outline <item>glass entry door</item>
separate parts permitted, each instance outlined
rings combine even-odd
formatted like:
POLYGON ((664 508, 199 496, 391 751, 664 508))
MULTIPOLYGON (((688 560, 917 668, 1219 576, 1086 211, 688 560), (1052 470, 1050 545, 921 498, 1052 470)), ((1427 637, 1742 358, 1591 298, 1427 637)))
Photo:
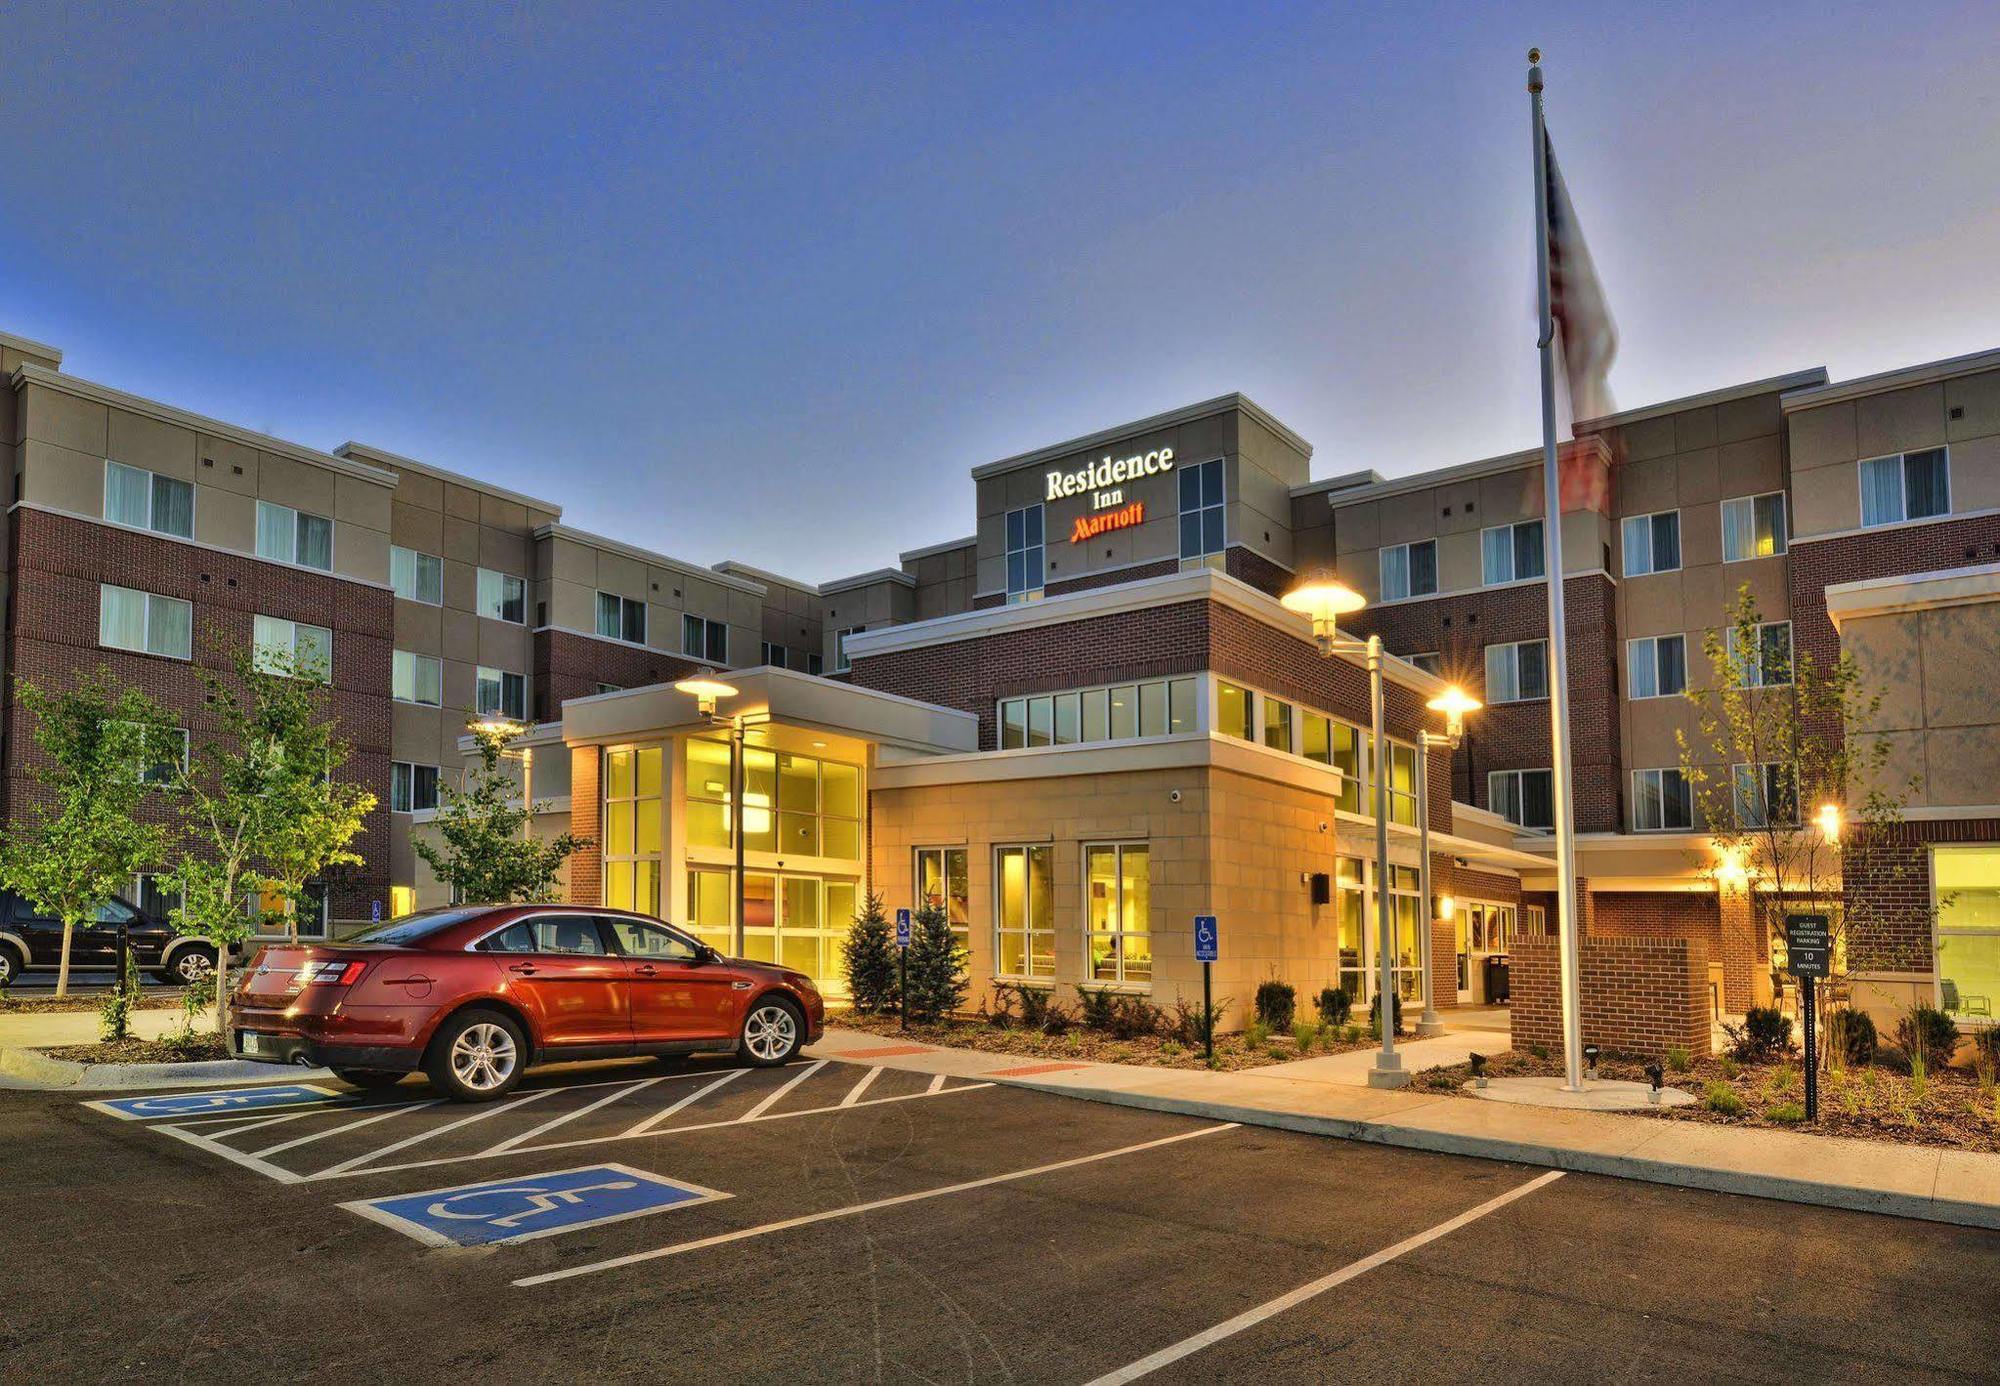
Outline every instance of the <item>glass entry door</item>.
POLYGON ((823 994, 844 996, 847 992, 841 947, 855 913, 858 889, 857 882, 798 873, 746 873, 744 896, 744 957, 754 961, 774 962, 812 977, 823 994))

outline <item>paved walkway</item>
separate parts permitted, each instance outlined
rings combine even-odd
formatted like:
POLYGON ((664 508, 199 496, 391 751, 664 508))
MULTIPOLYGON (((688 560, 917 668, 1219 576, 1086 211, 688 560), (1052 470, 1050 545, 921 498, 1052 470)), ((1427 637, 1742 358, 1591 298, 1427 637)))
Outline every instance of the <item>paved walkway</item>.
MULTIPOLYGON (((94 1008, 81 1011, 43 1012, 0 1010, 0 1048, 61 1046, 94 1043, 100 1038, 100 1017, 94 1008)), ((182 1010, 175 1008, 133 1010, 130 1019, 130 1031, 141 1038, 154 1039, 179 1029, 182 1021, 182 1010)), ((204 1033, 213 1029, 212 1016, 206 1015, 196 1021, 196 1027, 204 1033)))
MULTIPOLYGON (((861 1060, 890 1067, 979 1078, 1104 1103, 1208 1117, 1444 1153, 1479 1156, 1654 1182, 2000 1229, 2000 1155, 1576 1110, 1542 1109, 1411 1090, 1381 1091, 1357 1086, 1344 1059, 1373 1057, 1342 1055, 1227 1073, 1027 1058, 945 1048, 833 1027, 811 1053, 816 1057, 861 1060)), ((1490 1032, 1410 1042, 1405 1053, 1450 1063, 1452 1048, 1493 1044, 1490 1032)))

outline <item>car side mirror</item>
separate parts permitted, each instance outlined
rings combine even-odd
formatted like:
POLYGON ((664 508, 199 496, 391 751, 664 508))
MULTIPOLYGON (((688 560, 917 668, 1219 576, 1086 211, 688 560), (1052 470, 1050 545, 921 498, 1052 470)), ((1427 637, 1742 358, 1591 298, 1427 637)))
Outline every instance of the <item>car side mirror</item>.
POLYGON ((704 943, 697 943, 694 961, 699 964, 706 964, 721 961, 721 954, 712 947, 704 943))

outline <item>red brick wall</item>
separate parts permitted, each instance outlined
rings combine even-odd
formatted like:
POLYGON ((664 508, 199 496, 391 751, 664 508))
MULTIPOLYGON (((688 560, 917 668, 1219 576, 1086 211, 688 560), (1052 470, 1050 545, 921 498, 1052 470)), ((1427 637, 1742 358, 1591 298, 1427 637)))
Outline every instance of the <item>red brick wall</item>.
POLYGON ((545 628, 534 633, 536 721, 550 721, 558 718, 564 700, 595 695, 599 682, 625 689, 673 682, 710 665, 675 653, 645 649, 568 630, 545 628))
POLYGON ((1715 946, 1721 938, 1716 896, 1711 892, 1599 892, 1594 899, 1594 932, 1601 937, 1659 937, 1700 938, 1715 946))
POLYGON ((1454 921, 1434 920, 1432 924, 1432 1004, 1435 1009, 1453 1008, 1459 1005, 1457 994, 1456 926, 1454 921))
POLYGON ((601 755, 596 745, 571 748, 571 831, 587 841, 568 861, 569 904, 602 905, 602 848, 600 775, 601 755))
POLYGON ((1298 578, 1294 573, 1256 551, 1232 544, 1225 551, 1225 570, 1228 574, 1273 595, 1280 595, 1298 582, 1298 578))
MULTIPOLYGON (((1700 1056, 1711 1052, 1706 943, 1693 939, 1586 937, 1580 940, 1579 992, 1583 1041, 1608 1051, 1653 1059, 1678 1046, 1700 1056)), ((1512 1045, 1517 1051, 1539 1044, 1553 1054, 1562 1052, 1558 942, 1553 937, 1518 940, 1510 955, 1512 1045)))
POLYGON ((1176 573, 1179 569, 1178 558, 1168 558, 1149 563, 1082 575, 1077 577, 1047 582, 1044 588, 1045 596, 1055 596, 1112 586, 1176 573))
MULTIPOLYGON (((365 864, 329 873, 329 910, 335 920, 367 919, 376 900, 386 909, 389 879, 388 798, 393 597, 388 589, 65 516, 25 508, 14 510, 8 527, 16 563, 8 598, 7 667, 10 677, 0 697, 8 748, 0 808, 10 817, 41 792, 26 773, 37 761, 32 725, 14 697, 11 675, 49 687, 67 686, 80 674, 104 665, 117 682, 143 688, 188 729, 195 749, 218 732, 217 720, 206 706, 201 670, 230 668, 234 651, 249 648, 258 614, 307 622, 333 630, 331 712, 352 750, 342 775, 368 787, 380 800, 354 845, 365 864), (99 647, 100 584, 106 583, 188 600, 194 605, 194 658, 190 662, 99 647)), ((169 813, 164 802, 149 807, 148 816, 164 822, 169 813)))

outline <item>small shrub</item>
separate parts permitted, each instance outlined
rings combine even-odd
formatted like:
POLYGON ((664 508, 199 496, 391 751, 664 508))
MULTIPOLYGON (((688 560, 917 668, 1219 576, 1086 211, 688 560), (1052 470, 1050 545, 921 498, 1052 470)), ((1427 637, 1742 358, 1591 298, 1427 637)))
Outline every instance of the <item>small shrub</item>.
POLYGON ((1743 1099, 1729 1083, 1718 1080, 1712 1080, 1707 1083, 1704 1091, 1703 1104, 1707 1109, 1726 1116, 1740 1115, 1744 1110, 1743 1099))
MULTIPOLYGON (((1397 1034, 1401 1034, 1403 1027, 1403 1005, 1399 995, 1393 998, 1392 1013, 1392 1023, 1397 1034)), ((1370 1014, 1375 1026, 1375 1033, 1379 1036, 1380 1031, 1381 999, 1379 994, 1371 1000, 1370 1014)))
POLYGON ((1306 1021, 1298 1021, 1292 1030, 1299 1054, 1304 1054, 1310 1051, 1320 1029, 1316 1024, 1306 1021))
POLYGON ((1685 1047, 1672 1047, 1667 1050, 1665 1058, 1667 1068, 1673 1072, 1682 1073, 1688 1072, 1692 1066, 1692 1057, 1689 1049, 1685 1047))
POLYGON ((1296 991, 1290 984, 1273 979, 1261 983, 1256 990, 1254 1003, 1257 1019, 1272 1030, 1281 1031, 1290 1029, 1294 1022, 1296 1007, 1296 991))
MULTIPOLYGON (((1070 1034, 1077 1023, 1077 1016, 1067 1007, 1044 994, 1040 1012, 1042 1019, 1040 1029, 1045 1036, 1054 1037, 1070 1034)), ((1072 1034, 1071 1039, 1077 1038, 1072 1034)))
POLYGON ((1528 1045, 1530 1056, 1537 1060, 1547 1060, 1549 1056, 1549 1050, 1547 1046, 1539 1043, 1528 1045))
POLYGON ((1740 1065, 1732 1058, 1726 1055, 1718 1061, 1719 1069, 1725 1078, 1733 1080, 1741 1073, 1740 1065))
POLYGON ((1243 1029, 1242 1036, 1245 1047, 1252 1050, 1262 1048, 1268 1039, 1270 1030, 1262 1021, 1253 1019, 1243 1029))
POLYGON ((1879 1042, 1878 1031, 1872 1018, 1867 1012, 1839 1006, 1828 1013, 1827 1024, 1830 1052, 1839 1061, 1858 1067, 1865 1067, 1875 1062, 1879 1042))
POLYGON ((1774 1007, 1751 1007, 1742 1026, 1725 1024, 1724 1030, 1730 1036, 1732 1057, 1742 1062, 1760 1062, 1775 1058, 1789 1051, 1792 1021, 1774 1007))
POLYGON ((1357 1043, 1362 1035, 1361 1027, 1352 1023, 1342 1026, 1341 1035, 1343 1041, 1350 1044, 1357 1043))
POLYGON ((1776 1095, 1782 1096, 1789 1095, 1797 1086, 1799 1079, 1798 1072, 1788 1064, 1776 1069, 1771 1076, 1770 1083, 1771 1091, 1776 1095))
POLYGON ((129 949, 125 952, 124 965, 111 991, 104 997, 99 1006, 101 1036, 108 1041, 124 1040, 129 1034, 130 1015, 140 996, 140 986, 136 964, 129 949))
POLYGON ((1041 1030, 1046 1023, 1052 998, 1052 991, 1023 984, 1016 984, 1010 988, 1020 1006, 1020 1020, 1024 1029, 1041 1030))
POLYGON ((1342 988, 1325 988, 1319 992, 1316 1002, 1317 1011, 1323 1023, 1329 1026, 1343 1026, 1348 1022, 1352 1009, 1352 997, 1342 988))
POLYGON ((1010 1029, 1015 1022, 1013 989, 1005 984, 996 984, 991 1006, 981 1008, 987 1024, 995 1029, 1010 1029))
POLYGON ((1117 999, 1109 987, 1103 987, 1095 989, 1079 986, 1077 989, 1080 1025, 1089 1030, 1110 1030, 1117 999))
POLYGON ((1766 1114, 1768 1120, 1783 1124, 1796 1124, 1804 1121, 1806 1116, 1805 1108, 1797 1101, 1790 1101, 1770 1108, 1766 1114))
POLYGON ((2000 1079, 2000 1028, 1986 1027, 1975 1032, 1973 1040, 1973 1067, 1981 1093, 1990 1093, 2000 1079))
POLYGON ((850 997, 855 1009, 867 1015, 889 1010, 900 1004, 898 968, 892 931, 880 893, 871 892, 865 898, 861 908, 852 918, 847 936, 842 943, 843 966, 849 985, 850 997))
POLYGON ((1184 1047, 1174 1039, 1166 1039, 1161 1043, 1159 1052, 1164 1057, 1177 1057, 1185 1052, 1184 1047))
POLYGON ((1955 1023, 1947 1013, 1927 1005, 1914 1006, 1897 1021, 1896 1041, 1911 1066, 1914 1077, 1920 1070, 1925 1073, 1948 1066, 1957 1047, 1959 1037, 1955 1023))
POLYGON ((1156 1037, 1162 1032, 1164 1018, 1162 1012, 1143 997, 1125 997, 1117 999, 1111 1008, 1109 1031, 1116 1040, 1130 1040, 1156 1037))
POLYGON ((1227 998, 1210 1006, 1206 1019, 1201 1005, 1185 996, 1176 997, 1171 1014, 1162 1021, 1167 1034, 1175 1041, 1189 1048, 1205 1047, 1210 1026, 1219 1031, 1228 1003, 1227 998))

